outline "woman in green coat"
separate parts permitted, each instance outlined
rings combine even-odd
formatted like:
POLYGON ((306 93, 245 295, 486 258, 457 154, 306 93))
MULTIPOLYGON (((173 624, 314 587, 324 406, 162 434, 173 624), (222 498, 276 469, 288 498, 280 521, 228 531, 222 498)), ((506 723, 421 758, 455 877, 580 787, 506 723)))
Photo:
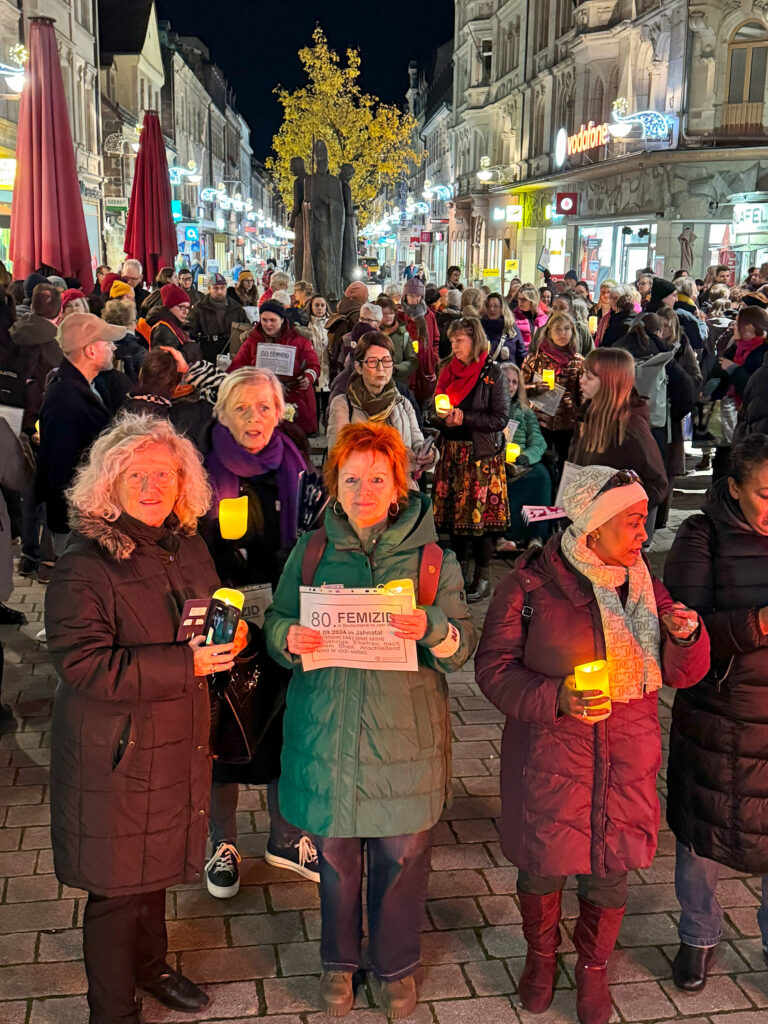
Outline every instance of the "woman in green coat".
POLYGON ((542 459, 546 450, 546 443, 536 416, 529 403, 520 368, 513 362, 502 363, 502 369, 506 376, 511 400, 510 419, 507 429, 507 440, 519 445, 521 451, 515 462, 506 466, 506 474, 510 519, 510 524, 504 536, 497 543, 497 554, 513 553, 525 548, 531 539, 546 540, 550 534, 550 521, 527 525, 521 515, 522 506, 550 505, 553 499, 552 477, 542 459))
POLYGON ((321 1003, 328 1014, 342 1017, 353 1007, 353 974, 361 965, 363 850, 367 845, 368 879, 369 961, 382 983, 382 1007, 394 1018, 412 1014, 417 998, 414 974, 420 959, 420 924, 430 865, 431 830, 439 818, 450 789, 450 725, 446 672, 459 670, 472 655, 478 638, 465 602, 462 576, 452 551, 440 552, 429 498, 408 490, 408 453, 397 431, 385 424, 366 422, 345 426, 326 463, 325 475, 332 502, 325 516, 324 534, 303 536, 290 555, 264 622, 270 655, 294 669, 287 696, 279 796, 285 818, 315 836, 321 876, 321 1003), (301 584, 368 588, 407 578, 423 582, 414 613, 391 617, 395 636, 417 642, 419 671, 343 668, 302 669, 300 656, 323 648, 323 632, 299 625, 301 584))

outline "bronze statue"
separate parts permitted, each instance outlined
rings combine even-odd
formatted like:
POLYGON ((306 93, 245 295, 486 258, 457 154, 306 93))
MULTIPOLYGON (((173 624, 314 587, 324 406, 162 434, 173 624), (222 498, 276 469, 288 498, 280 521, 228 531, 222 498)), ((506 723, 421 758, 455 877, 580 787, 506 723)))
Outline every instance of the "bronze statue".
POLYGON ((358 261, 357 250, 357 226, 351 192, 350 180, 354 173, 354 166, 348 163, 343 163, 340 168, 339 175, 341 184, 345 210, 345 215, 342 250, 342 283, 344 290, 355 278, 354 273, 357 268, 358 261))
POLYGON ((313 271, 312 278, 316 291, 333 300, 339 299, 343 293, 342 280, 342 250, 344 237, 345 207, 341 180, 329 172, 328 152, 325 142, 318 140, 314 144, 313 159, 316 172, 304 178, 304 203, 308 204, 309 246, 313 271))
POLYGON ((296 279, 307 279, 304 268, 305 252, 305 212, 304 208, 306 171, 304 159, 300 157, 293 157, 290 162, 290 169, 295 178, 293 189, 293 208, 290 215, 290 225, 295 234, 294 245, 294 275, 296 279))

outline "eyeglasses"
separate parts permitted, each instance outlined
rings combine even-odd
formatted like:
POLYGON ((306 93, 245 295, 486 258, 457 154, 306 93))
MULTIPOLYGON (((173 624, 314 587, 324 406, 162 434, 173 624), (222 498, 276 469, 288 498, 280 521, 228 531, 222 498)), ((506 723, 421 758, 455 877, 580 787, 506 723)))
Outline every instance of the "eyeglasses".
POLYGON ((364 317, 360 317, 359 320, 361 322, 372 325, 377 325, 378 321, 372 318, 364 317))
POLYGON ((381 358, 370 357, 363 360, 362 361, 366 367, 372 370, 376 370, 380 365, 386 369, 389 369, 393 367, 394 363, 393 359, 389 357, 381 358))
POLYGON ((640 478, 636 471, 629 469, 623 469, 616 472, 603 486, 594 497, 596 498, 612 489, 629 485, 633 483, 641 483, 640 478))
POLYGON ((143 490, 150 481, 156 486, 162 489, 170 488, 176 480, 178 475, 176 471, 157 471, 150 473, 146 473, 137 471, 133 471, 124 475, 124 480, 127 486, 132 490, 143 490))

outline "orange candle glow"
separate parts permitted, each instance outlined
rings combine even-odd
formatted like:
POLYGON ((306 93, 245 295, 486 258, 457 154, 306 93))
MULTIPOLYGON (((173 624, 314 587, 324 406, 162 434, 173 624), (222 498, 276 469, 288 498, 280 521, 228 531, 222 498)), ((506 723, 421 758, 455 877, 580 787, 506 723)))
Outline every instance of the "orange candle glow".
POLYGON ((593 315, 588 317, 588 327, 591 334, 596 334, 598 326, 598 317, 595 315, 593 315))
POLYGON ((521 447, 517 444, 511 442, 506 444, 506 451, 505 458, 507 463, 515 463, 521 452, 521 447))
POLYGON ((435 398, 435 402, 436 412, 446 414, 451 413, 452 407, 448 394, 438 394, 435 398))
POLYGON ((222 539, 237 540, 245 535, 248 525, 248 495, 243 495, 237 498, 221 499, 219 506, 219 520, 222 539))
POLYGON ((610 684, 606 660, 600 660, 574 667, 574 674, 575 678, 574 689, 578 691, 583 690, 598 690, 610 700, 610 684))
POLYGON ((542 369, 542 378, 544 383, 550 390, 554 389, 555 385, 555 369, 542 369))

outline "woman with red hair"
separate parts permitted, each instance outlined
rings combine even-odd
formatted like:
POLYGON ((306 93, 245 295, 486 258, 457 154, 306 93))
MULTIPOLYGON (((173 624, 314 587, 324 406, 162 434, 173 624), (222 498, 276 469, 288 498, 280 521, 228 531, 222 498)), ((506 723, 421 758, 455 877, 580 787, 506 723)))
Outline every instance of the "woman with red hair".
POLYGON ((287 694, 279 798, 286 819, 314 836, 319 858, 321 911, 321 1007, 332 1016, 346 1016, 354 1003, 353 974, 364 964, 361 958, 363 853, 367 846, 369 946, 368 963, 382 983, 381 1007, 394 1018, 410 1016, 417 1002, 414 974, 420 961, 420 925, 430 865, 431 829, 439 819, 450 784, 450 728, 446 673, 460 669, 472 655, 478 638, 464 599, 462 577, 453 552, 439 550, 430 499, 408 488, 408 452, 398 433, 389 425, 367 421, 344 426, 325 464, 325 477, 331 500, 322 529, 301 538, 288 559, 264 623, 270 656, 294 670, 287 694), (416 643, 419 672, 366 666, 307 669, 299 657, 323 649, 325 632, 300 625, 300 587, 330 585, 347 588, 371 588, 402 579, 414 580, 414 612, 390 617, 395 636, 416 643))

